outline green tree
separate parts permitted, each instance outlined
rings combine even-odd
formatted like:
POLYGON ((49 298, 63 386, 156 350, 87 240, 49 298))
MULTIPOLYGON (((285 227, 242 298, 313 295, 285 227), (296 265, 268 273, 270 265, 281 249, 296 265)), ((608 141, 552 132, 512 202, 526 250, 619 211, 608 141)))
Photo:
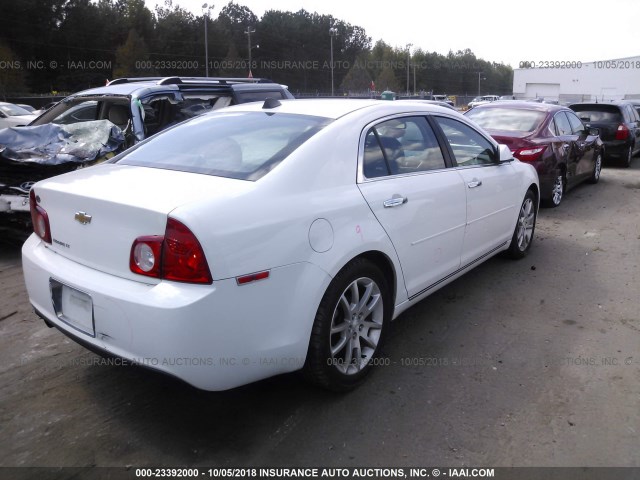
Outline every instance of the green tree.
POLYGON ((0 70, 0 98, 6 101, 6 96, 11 93, 26 92, 23 65, 10 48, 0 40, 0 62, 3 66, 0 70))
POLYGON ((139 68, 140 63, 148 59, 148 51, 144 40, 132 29, 129 34, 125 43, 117 49, 115 64, 113 72, 115 78, 138 76, 144 76, 149 73, 139 68))

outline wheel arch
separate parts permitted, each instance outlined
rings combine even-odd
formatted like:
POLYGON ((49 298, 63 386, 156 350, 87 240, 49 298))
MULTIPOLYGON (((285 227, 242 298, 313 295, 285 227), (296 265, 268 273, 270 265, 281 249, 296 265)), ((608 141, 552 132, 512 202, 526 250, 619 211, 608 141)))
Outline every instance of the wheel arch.
POLYGON ((536 207, 539 208, 540 200, 540 192, 539 187, 537 184, 533 183, 528 187, 527 191, 531 191, 534 193, 536 201, 536 207))
POLYGON ((393 262, 384 252, 377 250, 370 250, 361 253, 350 259, 342 268, 358 258, 362 258, 367 260, 378 267, 389 282, 389 287, 392 298, 392 303, 395 309, 395 302, 397 297, 398 279, 398 271, 397 273, 393 262))

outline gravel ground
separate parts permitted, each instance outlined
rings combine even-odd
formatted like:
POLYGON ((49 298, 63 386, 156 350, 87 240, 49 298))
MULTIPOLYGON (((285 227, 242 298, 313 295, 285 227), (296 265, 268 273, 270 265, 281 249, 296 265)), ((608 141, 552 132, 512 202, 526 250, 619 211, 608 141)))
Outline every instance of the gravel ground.
POLYGON ((143 369, 99 364, 99 358, 47 326, 32 312, 23 283, 19 244, 5 239, 0 246, 0 466, 311 466, 550 466, 639 466, 640 400, 640 160, 630 169, 605 168, 599 185, 583 185, 568 194, 560 208, 540 212, 533 250, 522 262, 495 257, 403 314, 395 323, 385 350, 389 365, 379 367, 362 387, 346 395, 335 395, 307 386, 298 375, 286 375, 223 393, 202 392, 180 382, 143 369))

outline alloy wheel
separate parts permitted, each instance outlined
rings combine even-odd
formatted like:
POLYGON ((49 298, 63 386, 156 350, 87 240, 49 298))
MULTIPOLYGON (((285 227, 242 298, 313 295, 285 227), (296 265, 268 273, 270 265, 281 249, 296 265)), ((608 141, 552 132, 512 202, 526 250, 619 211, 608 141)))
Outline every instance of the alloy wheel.
POLYGON ((374 356, 380 339, 384 317, 384 307, 380 288, 371 278, 362 277, 353 281, 344 291, 340 297, 333 313, 330 329, 330 343, 331 363, 342 373, 346 375, 354 375, 361 371, 374 356))
POLYGON ((526 250, 531 242, 535 223, 535 208, 532 198, 527 197, 523 203, 519 214, 516 234, 517 244, 520 251, 526 250))

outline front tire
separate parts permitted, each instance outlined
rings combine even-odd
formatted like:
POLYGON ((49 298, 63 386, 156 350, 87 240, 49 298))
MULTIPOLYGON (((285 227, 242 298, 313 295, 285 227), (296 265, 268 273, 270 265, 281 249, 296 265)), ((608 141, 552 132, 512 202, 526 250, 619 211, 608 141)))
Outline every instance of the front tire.
POLYGON ((530 189, 525 196, 519 213, 515 228, 509 248, 507 252, 511 258, 518 259, 525 257, 531 247, 534 233, 537 214, 536 201, 536 197, 530 189))
POLYGON ((331 282, 323 297, 317 312, 312 330, 307 357, 304 368, 305 375, 311 382, 330 390, 344 392, 352 389, 362 382, 380 356, 380 350, 390 322, 392 313, 392 298, 386 278, 378 267, 366 259, 358 258, 346 265, 331 282))

